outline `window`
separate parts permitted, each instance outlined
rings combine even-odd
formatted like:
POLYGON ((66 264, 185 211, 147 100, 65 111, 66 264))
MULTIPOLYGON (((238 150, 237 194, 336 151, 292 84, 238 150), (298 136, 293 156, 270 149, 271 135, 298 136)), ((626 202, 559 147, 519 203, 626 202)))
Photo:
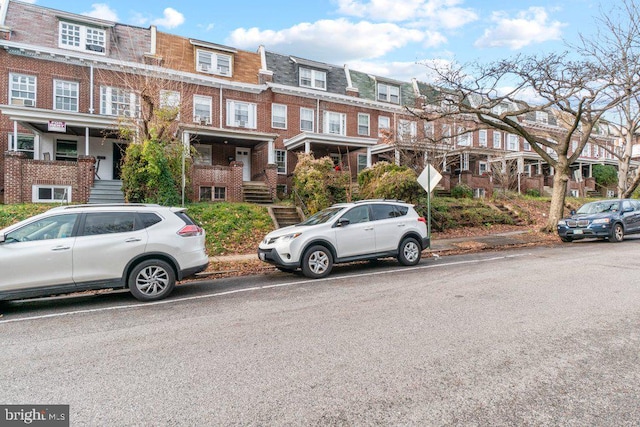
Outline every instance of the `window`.
POLYGON ((479 139, 479 146, 482 147, 487 147, 487 130, 479 130, 479 135, 478 133, 479 139))
POLYGON ((451 144, 451 129, 450 125, 444 124, 443 124, 441 128, 441 132, 442 142, 445 144, 451 144))
POLYGON ((277 184, 276 187, 276 192, 279 198, 283 198, 283 196, 287 195, 287 185, 283 184, 277 184))
POLYGON ((71 186, 44 186, 36 185, 32 187, 32 201, 35 203, 43 202, 48 203, 64 201, 70 202, 72 199, 72 190, 71 186))
POLYGON ((212 110, 212 98, 207 96, 194 95, 193 100, 194 122, 202 124, 211 124, 212 110))
POLYGON ((413 121, 401 119, 398 122, 398 140, 405 142, 409 142, 414 140, 417 136, 417 123, 413 121))
POLYGON ((507 149, 510 151, 518 151, 519 149, 519 140, 518 136, 513 134, 509 134, 508 137, 508 144, 507 149))
POLYGON ((196 154, 194 157, 194 165, 212 165, 212 146, 203 144, 193 144, 193 146, 196 150, 196 154))
POLYGON ((73 112, 78 112, 78 98, 79 86, 77 82, 73 82, 58 80, 54 80, 54 110, 68 111, 73 112))
POLYGON ((367 222, 369 221, 369 207, 365 205, 366 206, 358 206, 353 208, 344 214, 340 219, 348 219, 350 224, 354 224, 358 223, 367 222))
POLYGON ((35 106, 36 102, 36 77, 27 75, 10 73, 10 102, 12 105, 35 106))
POLYGON ((360 154, 360 152, 357 156, 357 171, 358 173, 367 168, 367 155, 365 154, 360 154))
POLYGON ((408 211, 408 207, 403 207, 395 205, 387 204, 371 204, 371 208, 374 222, 375 221, 396 218, 401 217, 407 215, 408 211))
POLYGON ((300 108, 300 131, 314 131, 314 110, 307 108, 300 108))
POLYGON ((432 140, 434 136, 434 129, 433 122, 424 121, 424 134, 427 139, 432 140))
MULTIPOLYGON (((34 159, 34 155, 35 137, 32 135, 22 135, 18 134, 17 139, 17 144, 16 151, 25 153, 27 158, 34 159)), ((9 144, 8 149, 9 151, 13 150, 13 134, 9 134, 9 144)))
POLYGON ((204 73, 215 74, 230 77, 232 74, 231 70, 232 58, 230 55, 205 51, 198 49, 196 54, 197 58, 197 71, 206 72, 204 73))
POLYGON ((400 102, 400 88, 397 86, 393 86, 388 84, 382 83, 378 83, 377 87, 378 89, 378 94, 377 99, 380 101, 389 102, 397 104, 401 103, 400 102))
POLYGON ((461 169, 465 171, 468 171, 470 168, 470 154, 467 152, 461 154, 461 169))
POLYGON ((227 126, 248 128, 252 129, 256 129, 256 111, 257 109, 256 104, 234 101, 227 101, 227 126))
POLYGON ((287 106, 280 104, 272 104, 272 128, 287 129, 287 106))
POLYGON ((523 142, 523 147, 524 151, 531 151, 531 147, 530 143, 525 140, 523 142))
POLYGON ((478 163, 478 171, 480 175, 484 174, 489 172, 489 166, 488 162, 480 161, 478 163))
POLYGON ((275 150, 275 159, 277 167, 277 173, 280 174, 286 174, 287 168, 287 155, 285 150, 275 150))
POLYGON ((176 91, 166 90, 160 90, 160 107, 167 110, 167 112, 176 113, 175 120, 180 120, 180 93, 176 91))
POLYGON ((137 97, 135 93, 129 90, 114 87, 102 86, 101 89, 101 96, 100 113, 106 115, 118 116, 137 117, 139 110, 139 105, 137 101, 137 97))
POLYGON ((69 140, 56 140, 56 147, 55 160, 64 161, 76 161, 78 153, 77 152, 77 141, 69 140))
POLYGON ((384 134, 388 132, 391 130, 390 119, 389 117, 384 116, 380 116, 378 119, 378 136, 381 137, 388 136, 384 134))
POLYGON ((324 133, 342 135, 346 135, 346 114, 324 111, 324 133))
POLYGON ((226 187, 212 187, 209 186, 205 187, 200 187, 199 195, 201 201, 215 201, 222 200, 220 201, 226 200, 226 187))
POLYGON ((307 87, 317 89, 326 90, 326 72, 318 70, 303 68, 299 68, 299 85, 302 87, 307 87))
POLYGON ((543 111, 536 111, 535 113, 536 121, 542 123, 548 123, 548 113, 543 111))
POLYGON ((6 243, 32 241, 70 237, 78 215, 76 214, 65 214, 63 215, 57 215, 38 220, 7 234, 6 239, 6 243))
POLYGON ((501 149, 502 145, 501 137, 501 133, 497 131, 493 131, 493 148, 497 149, 501 149))
POLYGON ((362 113, 358 113, 358 135, 362 135, 367 136, 370 134, 369 128, 370 130, 370 118, 369 114, 362 113))
POLYGON ((61 21, 59 27, 59 47, 70 49, 104 54, 106 50, 106 32, 102 29, 61 21))
POLYGON ((87 236, 105 234, 122 233, 134 231, 136 212, 98 212, 94 213, 86 213, 83 235, 87 236))
POLYGON ((466 132, 463 128, 458 128, 458 132, 457 143, 458 146, 471 146, 471 134, 466 132))

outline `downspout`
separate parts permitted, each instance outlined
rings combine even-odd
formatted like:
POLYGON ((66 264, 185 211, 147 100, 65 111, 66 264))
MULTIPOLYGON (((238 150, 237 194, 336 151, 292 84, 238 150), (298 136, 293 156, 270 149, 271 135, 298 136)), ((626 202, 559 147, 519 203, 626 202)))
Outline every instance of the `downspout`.
POLYGON ((89 113, 94 115, 94 66, 90 64, 90 100, 89 113))
POLYGON ((223 95, 222 90, 222 86, 220 86, 219 91, 219 128, 222 128, 223 126, 222 121, 223 123, 223 98, 222 100, 223 95))
POLYGON ((317 99, 316 114, 316 116, 315 133, 320 133, 320 128, 319 130, 320 122, 320 101, 321 100, 317 99))

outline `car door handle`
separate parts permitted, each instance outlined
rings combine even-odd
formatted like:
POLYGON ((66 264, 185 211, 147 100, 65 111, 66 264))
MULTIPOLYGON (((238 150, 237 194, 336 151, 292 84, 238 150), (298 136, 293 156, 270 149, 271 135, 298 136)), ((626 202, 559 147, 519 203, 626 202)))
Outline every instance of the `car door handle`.
POLYGON ((50 250, 55 251, 60 251, 72 249, 71 248, 70 246, 57 246, 55 247, 50 250))
POLYGON ((141 238, 137 238, 133 237, 135 238, 130 238, 125 240, 125 242, 129 243, 132 242, 138 242, 142 240, 141 238))
POLYGON ((363 229, 366 231, 370 231, 374 229, 373 227, 368 227, 363 229))
POLYGON ((399 224, 396 226, 400 227, 404 227, 407 225, 405 224, 399 224))

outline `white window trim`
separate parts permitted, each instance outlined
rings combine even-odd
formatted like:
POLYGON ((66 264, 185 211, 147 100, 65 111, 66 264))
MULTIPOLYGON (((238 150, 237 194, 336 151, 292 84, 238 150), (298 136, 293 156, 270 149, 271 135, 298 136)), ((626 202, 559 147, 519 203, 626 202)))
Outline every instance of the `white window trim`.
MULTIPOLYGON (((37 104, 37 76, 30 75, 21 73, 9 73, 9 102, 11 105, 15 105, 35 107, 37 104), (13 97, 12 94, 14 85, 13 78, 15 76, 27 78, 33 78, 33 91, 19 91, 22 92, 33 93, 33 98, 13 97)), ((31 86, 31 84, 28 85, 31 86)))
POLYGON ((283 104, 272 104, 271 127, 275 129, 287 129, 288 125, 288 110, 287 105, 283 104), (275 110, 278 108, 282 108, 284 113, 284 116, 280 118, 282 118, 284 122, 283 124, 279 122, 277 124, 275 121, 276 115, 275 110))
POLYGON ((226 125, 232 127, 238 127, 252 129, 256 129, 257 113, 257 104, 240 101, 227 100, 227 104, 226 125), (235 112, 236 106, 240 106, 245 104, 248 108, 248 115, 247 122, 243 124, 239 121, 235 121, 235 112))
POLYGON ((111 97, 113 90, 123 91, 128 96, 129 100, 128 104, 129 110, 129 117, 136 117, 138 113, 138 101, 136 93, 130 90, 112 86, 100 86, 100 114, 117 117, 119 114, 113 114, 113 108, 114 104, 112 102, 111 97))
POLYGON ((212 146, 207 144, 193 144, 193 147, 196 149, 197 153, 193 160, 195 165, 212 165, 212 146))
POLYGON ((200 95, 193 95, 193 121, 196 123, 202 123, 208 125, 212 124, 212 98, 208 96, 200 95), (206 105, 208 110, 208 115, 204 116, 197 113, 196 105, 206 105))
POLYGON ((197 71, 209 74, 224 76, 228 77, 232 77, 233 73, 233 56, 216 52, 209 51, 201 49, 196 49, 196 71, 197 71), (229 62, 229 68, 228 72, 224 72, 218 64, 220 58, 227 58, 229 62), (210 55, 210 61, 211 63, 210 68, 208 64, 201 63, 200 59, 201 55, 210 55))
POLYGON ((487 134, 487 130, 479 130, 478 136, 479 142, 479 147, 488 147, 487 134))
POLYGON ((358 113, 358 135, 363 136, 369 136, 370 134, 370 115, 366 113, 358 113), (360 130, 361 126, 365 126, 363 123, 362 125, 360 119, 366 119, 366 132, 361 132, 360 130))
POLYGON ((32 185, 32 203, 59 203, 65 199, 39 199, 39 190, 43 188, 47 188, 51 189, 53 195, 55 189, 62 189, 66 190, 66 202, 70 202, 72 199, 72 186, 52 185, 32 185))
POLYGON ((358 153, 357 156, 357 173, 358 173, 367 168, 367 154, 362 153, 358 153), (360 166, 360 164, 361 166, 360 159, 364 158, 364 166, 361 170, 360 166))
POLYGON ((386 83, 378 82, 376 89, 376 100, 396 104, 400 104, 401 95, 399 86, 391 85, 386 83), (380 89, 382 87, 386 88, 386 93, 382 95, 380 89), (397 96, 397 101, 392 100, 394 94, 397 96), (385 96, 381 99, 381 95, 385 96))
POLYGON ((275 155, 276 165, 278 165, 278 153, 283 153, 284 157, 284 171, 280 171, 278 166, 277 173, 277 174, 282 175, 286 175, 287 173, 287 151, 285 150, 281 150, 277 149, 276 151, 275 149, 275 155))
POLYGON ((502 149, 502 134, 499 132, 495 131, 493 132, 492 145, 493 143, 492 147, 496 149, 502 149))
POLYGON ((58 28, 58 47, 62 49, 66 49, 106 56, 107 33, 104 29, 87 25, 65 21, 60 21, 58 28), (79 27, 80 33, 80 37, 79 46, 75 46, 63 43, 62 32, 62 28, 65 24, 79 27), (102 47, 102 51, 93 50, 87 48, 87 30, 90 30, 98 32, 101 32, 104 40, 104 45, 96 44, 98 45, 93 44, 93 45, 102 47))
POLYGON ((310 68, 299 67, 299 86, 304 87, 327 91, 327 72, 310 68), (302 72, 303 70, 311 72, 310 80, 311 80, 310 84, 303 84, 302 77, 302 72), (316 83, 317 80, 322 80, 325 84, 321 87, 317 86, 316 83), (318 79, 317 76, 323 76, 323 79, 318 79))
POLYGON ((312 132, 315 130, 315 110, 311 108, 300 107, 300 129, 301 131, 312 132), (311 112, 310 113, 311 121, 311 129, 303 129, 302 123, 303 119, 303 111, 311 112))
POLYGON ((346 134, 346 113, 340 113, 329 111, 325 111, 323 115, 323 133, 328 134, 333 134, 345 136, 346 134), (339 133, 331 132, 330 123, 330 117, 335 116, 339 119, 339 133))
MULTIPOLYGON (((27 150, 21 149, 16 146, 15 151, 20 152, 29 153, 33 154, 32 158, 36 159, 36 154, 37 136, 33 134, 18 133, 18 138, 22 137, 33 138, 33 142, 34 150, 27 150)), ((13 137, 14 139, 14 134, 9 132, 8 137, 8 151, 14 151, 14 146, 13 147, 14 142, 13 137)))
POLYGON ((79 112, 79 83, 74 81, 65 80, 59 79, 53 79, 53 104, 52 109, 58 111, 79 112), (75 85, 75 90, 76 94, 75 99, 75 109, 68 110, 66 109, 62 109, 56 108, 56 101, 59 96, 65 98, 74 99, 73 97, 69 96, 65 96, 57 93, 57 83, 64 83, 72 85, 75 85))
POLYGON ((384 130, 390 131, 391 129, 391 121, 390 117, 386 116, 379 116, 378 119, 378 134, 379 138, 384 136, 382 132, 384 130), (387 126, 383 126, 382 123, 385 119, 387 123, 387 126))

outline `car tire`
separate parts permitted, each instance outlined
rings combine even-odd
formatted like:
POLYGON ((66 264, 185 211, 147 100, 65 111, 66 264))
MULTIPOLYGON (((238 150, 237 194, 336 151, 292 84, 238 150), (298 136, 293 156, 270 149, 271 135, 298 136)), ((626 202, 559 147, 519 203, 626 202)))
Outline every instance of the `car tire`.
POLYGON ((135 298, 141 301, 152 301, 159 300, 168 296, 174 289, 176 280, 174 270, 167 262, 156 259, 152 259, 143 261, 134 267, 129 276, 128 282, 129 290, 135 298))
POLYGON ((401 265, 407 266, 411 266, 416 265, 420 261, 421 255, 421 249, 420 245, 416 239, 408 237, 403 240, 400 245, 397 259, 401 265))
POLYGON ((610 233, 609 240, 611 242, 617 243, 623 241, 624 237, 624 229, 621 223, 615 223, 612 228, 610 233))
POLYGON ((573 241, 574 240, 570 237, 561 237, 561 241, 567 243, 569 243, 573 241))
POLYGON ((316 245, 309 248, 304 254, 302 264, 302 272, 307 277, 315 279, 326 277, 331 272, 333 264, 333 258, 331 252, 325 247, 320 245, 316 245))

